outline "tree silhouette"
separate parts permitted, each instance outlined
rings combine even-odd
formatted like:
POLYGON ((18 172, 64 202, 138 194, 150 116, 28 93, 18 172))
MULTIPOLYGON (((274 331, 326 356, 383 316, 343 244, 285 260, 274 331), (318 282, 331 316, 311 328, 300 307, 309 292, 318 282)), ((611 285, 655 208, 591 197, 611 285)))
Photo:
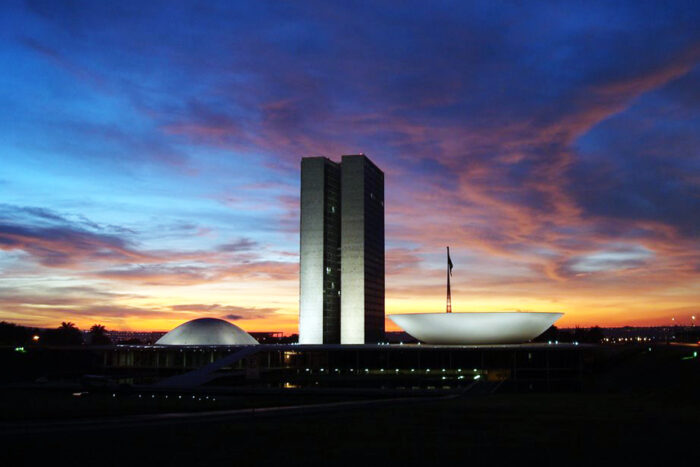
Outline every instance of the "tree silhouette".
POLYGON ((0 345, 24 345, 30 342, 31 336, 31 332, 30 328, 23 327, 9 322, 2 321, 0 324, 0 345))
POLYGON ((590 329, 587 336, 587 341, 593 343, 600 343, 604 337, 604 334, 602 329, 598 326, 595 326, 591 328, 590 329))
POLYGON ((62 322, 58 328, 46 331, 42 337, 42 342, 49 345, 81 345, 83 342, 82 332, 78 329, 74 323, 70 322, 62 322))
POLYGON ((556 326, 552 325, 545 331, 539 336, 532 341, 537 342, 541 342, 554 341, 558 339, 559 331, 556 326))
POLYGON ((95 345, 107 345, 111 344, 111 340, 107 334, 105 326, 97 324, 94 324, 90 329, 90 344, 95 345))

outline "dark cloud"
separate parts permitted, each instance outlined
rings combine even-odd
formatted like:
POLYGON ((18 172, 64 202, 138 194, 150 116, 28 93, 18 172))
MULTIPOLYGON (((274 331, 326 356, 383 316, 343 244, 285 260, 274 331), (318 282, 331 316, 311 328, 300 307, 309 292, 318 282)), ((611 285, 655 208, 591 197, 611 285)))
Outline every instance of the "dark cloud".
POLYGON ((83 304, 98 301, 124 299, 145 298, 137 294, 119 293, 105 290, 98 287, 85 285, 86 286, 52 287, 44 287, 37 289, 25 286, 4 287, 0 287, 0 300, 4 303, 17 303, 41 305, 57 305, 70 303, 77 304, 83 304))
POLYGON ((619 220, 644 221, 652 221, 676 227, 681 235, 691 238, 696 237, 700 232, 700 198, 697 186, 684 180, 686 174, 677 173, 661 160, 647 160, 637 155, 626 161, 600 160, 577 164, 572 191, 587 215, 605 217, 619 220), (632 167, 624 167, 628 162, 632 167))
MULTIPOLYGON (((286 263, 259 261, 259 254, 252 252, 259 244, 246 238, 222 245, 211 251, 145 250, 133 239, 135 235, 131 229, 113 229, 106 225, 99 225, 82 216, 74 220, 53 211, 37 208, 0 205, 0 250, 10 251, 20 250, 28 254, 39 264, 54 268, 70 268, 88 277, 125 281, 136 281, 153 285, 180 285, 195 284, 217 280, 223 277, 268 274, 272 277, 281 277, 279 272, 288 270, 286 263), (238 261, 228 260, 226 266, 219 263, 225 253, 242 253, 238 261), (95 270, 95 265, 110 267, 95 270), (111 229, 113 233, 105 233, 111 229)), ((160 227, 160 241, 167 235, 172 236, 174 231, 180 235, 201 231, 201 227, 182 223, 160 227)))
POLYGON ((582 138, 579 144, 580 158, 569 169, 568 176, 572 181, 571 192, 586 215, 629 221, 650 221, 672 226, 685 238, 695 238, 700 232, 700 180, 696 174, 700 173, 700 138, 696 129, 700 123, 700 110, 686 108, 685 95, 693 91, 679 91, 692 88, 700 77, 700 68, 689 75, 667 85, 652 94, 648 103, 638 103, 633 110, 614 117, 582 138), (663 119, 657 118, 661 112, 663 119))
POLYGON ((68 267, 84 261, 98 261, 121 262, 146 261, 153 260, 148 254, 137 251, 129 240, 119 235, 92 231, 88 228, 94 225, 87 221, 74 222, 55 212, 42 208, 1 205, 0 210, 0 250, 23 250, 44 266, 57 267, 68 267))
POLYGON ((97 271, 92 273, 92 277, 121 281, 130 281, 137 282, 148 285, 191 285, 214 281, 220 277, 213 269, 201 266, 182 266, 162 264, 151 264, 147 265, 138 265, 121 268, 116 268, 97 271))
POLYGON ((394 248, 386 250, 386 273, 389 275, 398 273, 402 271, 405 271, 409 273, 414 273, 420 267, 421 260, 416 251, 402 248, 394 248))
POLYGON ((254 319, 260 319, 269 318, 279 310, 278 308, 262 307, 244 307, 228 305, 212 304, 185 304, 172 306, 171 309, 175 311, 182 311, 220 315, 222 313, 228 313, 222 317, 231 320, 254 319))
POLYGON ((258 243, 250 239, 246 238, 242 238, 234 242, 222 244, 217 247, 217 251, 228 252, 233 252, 248 251, 253 249, 258 246, 258 243))
POLYGON ((205 283, 212 283, 226 279, 234 278, 259 279, 266 278, 276 280, 296 280, 298 271, 298 263, 267 261, 256 261, 242 261, 229 265, 222 265, 217 262, 200 266, 169 264, 144 264, 89 272, 88 276, 98 278, 122 281, 128 281, 151 285, 167 286, 178 285, 193 285, 205 283))
POLYGON ((68 266, 82 260, 131 261, 148 260, 147 256, 129 248, 126 242, 121 238, 113 235, 97 234, 68 227, 54 227, 48 228, 19 226, 8 224, 0 224, 0 249, 7 250, 22 250, 34 257, 38 262, 46 266, 59 267, 68 266))

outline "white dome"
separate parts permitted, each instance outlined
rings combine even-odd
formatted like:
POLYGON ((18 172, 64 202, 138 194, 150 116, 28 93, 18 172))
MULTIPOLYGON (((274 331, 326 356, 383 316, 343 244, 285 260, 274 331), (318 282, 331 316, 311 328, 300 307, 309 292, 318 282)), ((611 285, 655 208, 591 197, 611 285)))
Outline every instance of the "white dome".
POLYGON ((252 336, 237 326, 222 319, 210 318, 199 318, 187 322, 178 326, 160 338, 156 343, 158 345, 257 345, 258 343, 252 336))

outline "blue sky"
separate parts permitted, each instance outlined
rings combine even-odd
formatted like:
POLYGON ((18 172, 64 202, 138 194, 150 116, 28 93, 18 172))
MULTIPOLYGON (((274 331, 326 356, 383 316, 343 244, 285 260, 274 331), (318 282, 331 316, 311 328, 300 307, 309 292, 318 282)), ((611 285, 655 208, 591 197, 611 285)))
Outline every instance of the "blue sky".
POLYGON ((451 244, 455 265, 454 304, 457 311, 520 309, 566 312, 563 325, 662 323, 700 311, 699 197, 700 9, 696 2, 235 2, 4 2, 0 19, 0 119, 0 319, 49 327, 69 318, 83 327, 100 321, 110 328, 165 329, 195 315, 229 316, 248 330, 296 330, 299 162, 301 156, 366 153, 386 172, 387 312, 442 310, 444 251, 451 244))

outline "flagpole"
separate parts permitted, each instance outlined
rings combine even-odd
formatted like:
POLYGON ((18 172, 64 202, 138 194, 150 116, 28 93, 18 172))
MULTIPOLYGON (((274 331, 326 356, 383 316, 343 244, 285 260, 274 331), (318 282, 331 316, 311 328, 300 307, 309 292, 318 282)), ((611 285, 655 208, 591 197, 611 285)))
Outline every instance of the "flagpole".
POLYGON ((450 273, 450 263, 449 250, 449 246, 447 246, 447 294, 446 313, 450 313, 452 312, 451 301, 451 296, 450 273))

